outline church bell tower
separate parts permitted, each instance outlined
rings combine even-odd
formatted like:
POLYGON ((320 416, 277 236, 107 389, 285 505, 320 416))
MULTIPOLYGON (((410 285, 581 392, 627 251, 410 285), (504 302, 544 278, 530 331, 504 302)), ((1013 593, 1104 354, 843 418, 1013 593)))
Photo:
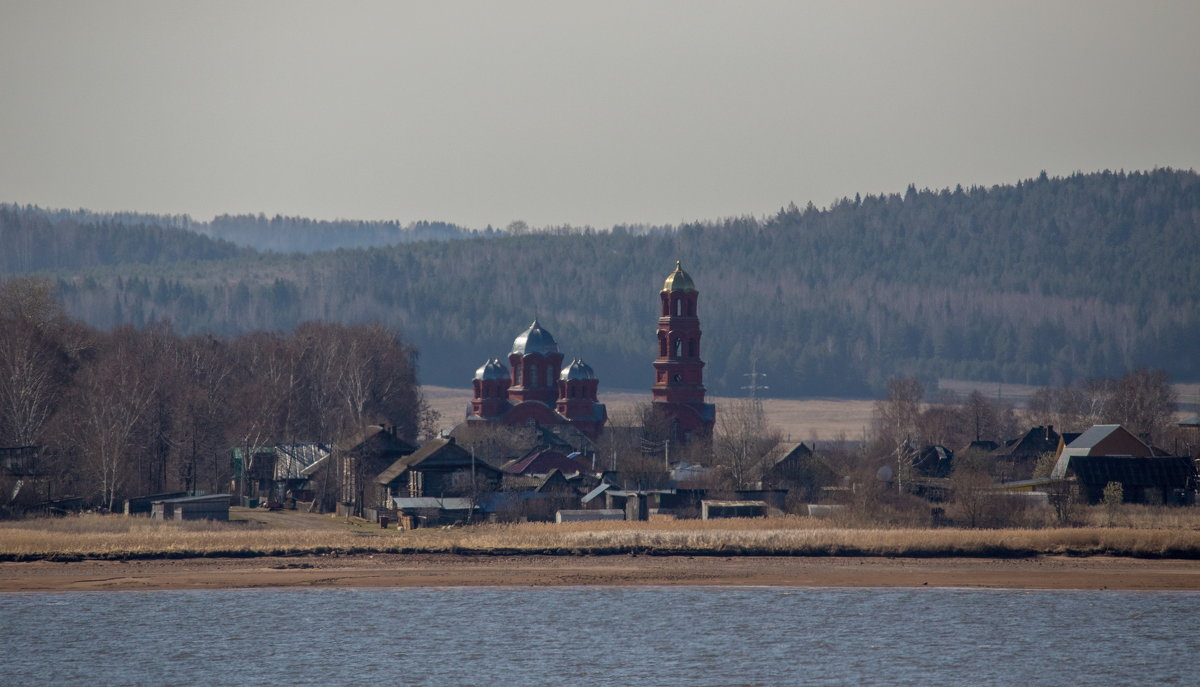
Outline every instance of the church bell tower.
POLYGON ((653 363, 656 377, 652 390, 654 409, 672 421, 674 432, 680 440, 711 437, 715 416, 715 406, 705 402, 705 389, 703 385, 703 373, 704 363, 701 358, 701 331, 697 311, 698 292, 691 278, 677 261, 674 271, 666 277, 660 296, 661 306, 657 329, 658 356, 653 363))

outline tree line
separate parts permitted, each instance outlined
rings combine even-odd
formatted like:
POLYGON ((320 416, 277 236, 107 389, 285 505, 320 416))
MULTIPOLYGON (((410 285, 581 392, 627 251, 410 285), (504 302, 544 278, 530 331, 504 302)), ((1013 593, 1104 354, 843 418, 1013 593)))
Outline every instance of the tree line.
MULTIPOLYGON (((289 333, 257 331, 234 336, 181 335, 163 321, 137 328, 126 324, 104 332, 71 318, 53 296, 53 283, 38 278, 0 282, 0 449, 37 448, 26 452, 37 464, 19 466, 22 474, 36 477, 37 499, 50 500, 69 495, 84 496, 94 506, 112 509, 129 496, 176 491, 227 492, 230 488, 230 449, 303 441, 329 445, 373 422, 392 426, 401 438, 412 440, 431 423, 416 381, 416 350, 396 330, 376 324, 301 323, 289 333)), ((6 497, 19 485, 7 484, 6 497)))
MULTIPOLYGON (((1191 344, 1200 337, 1200 179, 1195 172, 1164 169, 1147 172, 1110 172, 1030 179, 1013 185, 929 190, 842 199, 823 209, 790 205, 771 216, 734 218, 663 228, 515 230, 457 241, 424 241, 392 246, 301 255, 265 254, 242 248, 200 263, 181 261, 175 248, 116 267, 73 268, 51 273, 69 312, 102 329, 169 319, 180 332, 228 334, 264 329, 290 330, 302 321, 380 322, 402 329, 424 353, 425 382, 462 387, 480 361, 502 352, 536 314, 568 351, 595 366, 604 387, 641 388, 650 385, 658 288, 675 260, 680 258, 699 286, 707 385, 715 393, 738 396, 752 364, 766 374, 771 395, 868 397, 884 392, 888 378, 915 375, 931 388, 939 377, 1053 386, 1095 376, 1117 376, 1137 367, 1162 368, 1178 380, 1200 379, 1200 363, 1191 344)), ((275 222, 281 237, 295 223, 256 218, 262 232, 275 222)))

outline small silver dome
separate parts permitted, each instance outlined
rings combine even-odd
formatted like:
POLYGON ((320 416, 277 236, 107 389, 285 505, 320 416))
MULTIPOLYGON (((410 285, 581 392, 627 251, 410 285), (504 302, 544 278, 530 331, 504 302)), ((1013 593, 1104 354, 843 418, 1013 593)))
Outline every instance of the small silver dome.
POLYGON ((493 358, 484 363, 475 373, 474 379, 482 381, 491 380, 506 380, 510 377, 506 366, 498 359, 493 358))
POLYGON ((547 330, 543 329, 536 318, 528 329, 521 333, 514 341, 512 352, 519 355, 540 354, 545 355, 559 352, 557 344, 553 337, 547 330))
POLYGON ((561 381, 581 380, 591 380, 596 379, 594 370, 580 359, 576 358, 571 363, 561 371, 560 378, 561 381))

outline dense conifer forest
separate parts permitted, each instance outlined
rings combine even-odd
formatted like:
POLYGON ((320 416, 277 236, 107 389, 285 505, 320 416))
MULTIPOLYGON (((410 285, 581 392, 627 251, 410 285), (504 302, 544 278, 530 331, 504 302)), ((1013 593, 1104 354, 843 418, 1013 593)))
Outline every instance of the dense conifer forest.
POLYGON ((474 369, 489 357, 506 355, 513 338, 537 315, 569 357, 581 356, 598 371, 603 388, 642 388, 651 385, 657 294, 663 278, 680 258, 699 288, 707 387, 717 393, 739 395, 752 365, 767 376, 771 396, 859 396, 879 394, 889 378, 914 375, 931 385, 939 377, 1044 385, 1092 376, 1117 376, 1140 365, 1166 370, 1176 382, 1200 379, 1200 179, 1195 172, 1163 169, 1149 172, 1107 172, 1025 180, 1014 185, 930 190, 843 199, 826 208, 788 206, 769 216, 733 218, 666 228, 556 229, 537 231, 472 231, 437 223, 323 223, 290 218, 221 217, 203 225, 184 217, 57 212, 16 205, 0 205, 0 278, 39 272, 53 279, 68 313, 100 328, 169 320, 177 333, 237 334, 257 330, 291 330, 304 321, 378 322, 398 329, 420 352, 422 382, 466 387, 474 369), (316 253, 265 252, 327 245, 343 247, 316 253), (337 238, 322 244, 311 237, 326 231, 337 238))

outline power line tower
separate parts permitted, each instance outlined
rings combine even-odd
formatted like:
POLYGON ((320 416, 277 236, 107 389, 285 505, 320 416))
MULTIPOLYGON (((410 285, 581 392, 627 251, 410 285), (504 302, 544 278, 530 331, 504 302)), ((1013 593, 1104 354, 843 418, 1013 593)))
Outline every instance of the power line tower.
POLYGON ((748 396, 751 400, 758 401, 758 392, 769 389, 769 385, 759 384, 759 379, 768 376, 764 373, 757 372, 757 362, 754 358, 752 361, 752 369, 750 373, 745 373, 742 375, 750 378, 750 384, 740 387, 749 392, 748 396))

